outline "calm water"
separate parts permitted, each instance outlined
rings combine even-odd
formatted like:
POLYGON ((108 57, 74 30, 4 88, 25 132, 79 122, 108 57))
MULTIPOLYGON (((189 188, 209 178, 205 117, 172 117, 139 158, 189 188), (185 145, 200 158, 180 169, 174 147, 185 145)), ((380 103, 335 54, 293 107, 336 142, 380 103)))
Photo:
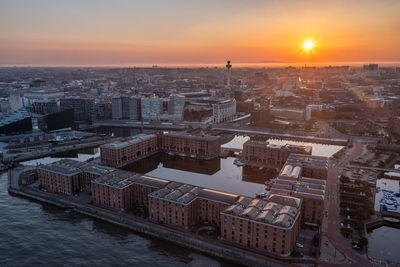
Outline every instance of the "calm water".
POLYGON ((63 209, 49 205, 31 201, 27 199, 9 195, 7 191, 7 176, 4 172, 0 177, 0 266, 125 266, 228 266, 228 264, 170 243, 138 235, 133 232, 111 224, 89 218, 73 212, 67 212, 63 209))
POLYGON ((130 165, 124 167, 124 169, 157 177, 173 181, 181 182, 237 194, 253 197, 257 194, 264 192, 265 188, 264 182, 276 176, 278 172, 274 169, 266 169, 260 170, 257 168, 243 167, 239 167, 233 164, 235 158, 230 157, 226 158, 220 158, 206 161, 202 160, 172 156, 163 153, 159 153, 130 165))
MULTIPOLYGON (((268 139, 268 142, 272 144, 281 145, 290 144, 299 145, 303 145, 312 146, 312 155, 329 157, 343 148, 342 146, 332 145, 319 144, 315 143, 304 142, 300 142, 289 140, 268 139)), ((250 139, 250 137, 246 136, 235 136, 231 141, 227 143, 222 145, 222 147, 232 148, 243 149, 243 145, 246 141, 250 139)))
POLYGON ((85 161, 91 158, 101 157, 100 156, 100 149, 98 148, 94 148, 92 149, 88 149, 82 150, 63 153, 59 153, 50 157, 45 157, 37 159, 21 162, 22 165, 31 166, 35 166, 39 164, 49 164, 60 160, 61 159, 65 158, 69 158, 80 161, 85 161))
POLYGON ((383 226, 374 230, 368 234, 368 239, 369 243, 368 248, 368 255, 373 258, 377 260, 388 261, 392 263, 400 264, 400 256, 399 252, 400 244, 400 229, 383 226))

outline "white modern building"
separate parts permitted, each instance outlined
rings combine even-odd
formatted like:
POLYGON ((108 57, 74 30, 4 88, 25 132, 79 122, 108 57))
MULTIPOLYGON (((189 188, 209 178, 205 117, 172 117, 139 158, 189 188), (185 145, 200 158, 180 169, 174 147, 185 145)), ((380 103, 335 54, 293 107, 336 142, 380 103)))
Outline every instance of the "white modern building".
POLYGON ((234 117, 236 113, 236 100, 234 99, 231 99, 223 101, 212 105, 213 109, 213 122, 215 123, 219 123, 227 121, 231 121, 234 117))
POLYGON ((310 121, 311 119, 312 114, 312 110, 317 110, 321 111, 323 107, 322 105, 310 104, 311 105, 307 105, 306 108, 305 117, 306 121, 310 121))
POLYGON ((163 99, 153 95, 154 96, 142 98, 141 101, 141 111, 142 119, 145 121, 159 121, 163 108, 163 99))

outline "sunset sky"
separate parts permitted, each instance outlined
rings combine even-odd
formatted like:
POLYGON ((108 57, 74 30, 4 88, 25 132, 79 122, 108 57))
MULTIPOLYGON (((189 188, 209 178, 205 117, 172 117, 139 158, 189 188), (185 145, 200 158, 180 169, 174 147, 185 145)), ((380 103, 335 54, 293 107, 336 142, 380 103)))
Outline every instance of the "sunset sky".
POLYGON ((281 0, 271 1, 199 0, 195 1, 187 0, 176 1, 82 0, 59 1, 55 0, 0 0, 0 65, 24 64, 29 65, 55 65, 168 64, 201 64, 223 62, 230 58, 234 62, 282 61, 289 62, 337 62, 352 61, 365 62, 400 61, 400 1, 395 0, 391 1, 291 1, 281 0), (307 40, 313 40, 315 46, 308 52, 303 51, 303 43, 307 40))

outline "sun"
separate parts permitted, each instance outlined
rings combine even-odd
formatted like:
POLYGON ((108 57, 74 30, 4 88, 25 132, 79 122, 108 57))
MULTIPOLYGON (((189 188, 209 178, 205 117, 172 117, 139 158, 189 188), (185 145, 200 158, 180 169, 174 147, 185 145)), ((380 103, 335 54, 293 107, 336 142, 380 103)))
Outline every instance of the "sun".
POLYGON ((310 50, 313 46, 314 45, 312 41, 311 40, 307 40, 306 42, 305 40, 304 47, 306 50, 310 50))

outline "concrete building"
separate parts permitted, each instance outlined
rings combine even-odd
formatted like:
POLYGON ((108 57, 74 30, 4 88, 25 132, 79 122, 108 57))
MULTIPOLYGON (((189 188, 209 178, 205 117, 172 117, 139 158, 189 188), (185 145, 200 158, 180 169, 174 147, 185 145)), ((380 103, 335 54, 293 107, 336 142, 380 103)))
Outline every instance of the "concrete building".
POLYGON ((77 98, 62 98, 64 99, 60 99, 60 110, 62 111, 70 109, 74 109, 74 120, 77 121, 83 121, 90 122, 94 121, 95 117, 95 106, 94 101, 93 99, 77 98))
POLYGON ((112 118, 112 110, 111 103, 105 102, 96 102, 95 105, 95 114, 96 120, 108 120, 112 118))
POLYGON ((321 105, 317 105, 313 104, 311 105, 307 105, 306 108, 305 113, 305 117, 306 121, 310 121, 312 117, 312 111, 315 110, 321 111, 323 106, 321 105))
POLYGON ((28 107, 32 105, 35 101, 42 100, 57 101, 65 96, 64 91, 55 88, 51 88, 43 87, 45 88, 39 87, 41 88, 33 88, 26 92, 24 94, 22 98, 23 105, 24 107, 28 107))
POLYGON ((221 238, 226 241, 237 244, 244 247, 249 247, 258 250, 286 256, 292 252, 296 241, 300 221, 301 199, 293 197, 274 194, 269 196, 268 200, 254 199, 246 197, 240 197, 236 203, 230 206, 221 213, 221 238))
POLYGON ((23 104, 21 96, 18 94, 10 94, 8 98, 8 103, 9 101, 10 108, 12 112, 16 111, 22 108, 23 108, 23 104))
POLYGON ((173 116, 173 120, 176 121, 181 121, 183 118, 183 112, 185 104, 185 96, 178 94, 173 94, 169 96, 168 109, 168 113, 173 116))
POLYGON ((293 144, 279 145, 270 144, 267 141, 249 140, 243 144, 243 157, 247 165, 263 165, 276 166, 280 167, 284 165, 288 158, 291 153, 294 153, 311 155, 312 151, 312 146, 292 145, 293 144))
POLYGON ((160 98, 156 96, 150 96, 152 97, 147 97, 141 98, 141 115, 143 120, 146 121, 159 121, 163 108, 163 100, 160 98))
POLYGON ((213 109, 213 122, 215 123, 219 123, 227 121, 231 121, 235 117, 236 111, 236 100, 234 99, 231 99, 223 101, 212 105, 213 109))
POLYGON ((255 110, 251 111, 251 115, 250 120, 251 125, 259 127, 265 127, 269 126, 271 118, 271 116, 269 108, 265 108, 267 109, 263 109, 255 110))
POLYGON ((45 115, 54 113, 59 111, 59 103, 55 101, 49 100, 39 100, 32 103, 32 108, 31 106, 32 113, 45 115))
POLYGON ((120 97, 118 98, 113 98, 112 101, 112 118, 115 119, 141 120, 141 99, 137 97, 120 97))
POLYGON ((215 158, 220 155, 221 145, 221 139, 219 136, 203 135, 191 135, 184 133, 177 133, 172 132, 163 134, 162 139, 162 150, 165 152, 184 156, 188 156, 207 159, 215 158))
POLYGON ((305 119, 305 113, 303 109, 283 108, 274 107, 272 108, 271 109, 271 115, 272 115, 277 118, 284 119, 294 120, 298 120, 300 121, 305 119))
POLYGON ((159 148, 158 136, 154 134, 138 134, 126 141, 120 142, 120 141, 107 144, 100 146, 101 162, 106 165, 114 167, 121 167, 128 164, 143 158, 151 155, 159 151, 160 147, 159 148))

